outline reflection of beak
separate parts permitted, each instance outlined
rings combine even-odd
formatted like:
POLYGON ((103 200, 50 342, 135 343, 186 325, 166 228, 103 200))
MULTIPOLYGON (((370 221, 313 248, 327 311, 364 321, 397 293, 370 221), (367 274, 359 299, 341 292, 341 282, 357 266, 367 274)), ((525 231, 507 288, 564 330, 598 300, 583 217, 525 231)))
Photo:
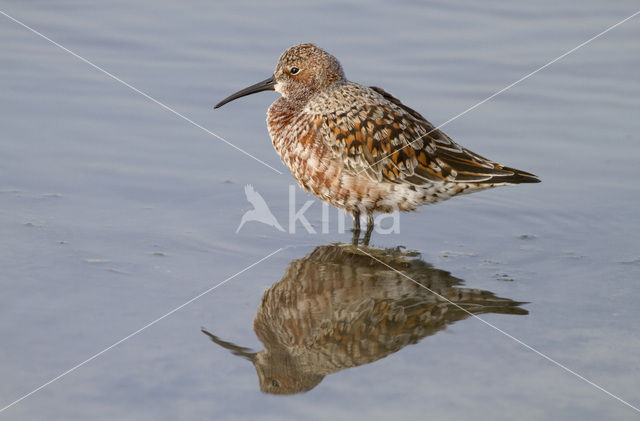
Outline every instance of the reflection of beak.
POLYGON ((252 362, 255 360, 257 353, 252 351, 248 348, 238 346, 232 343, 224 341, 214 335, 203 328, 200 330, 209 337, 213 342, 226 349, 231 351, 234 355, 242 357, 252 362))
POLYGON ((216 109, 227 103, 239 98, 256 93, 269 90, 273 91, 276 83, 274 75, 270 77, 270 78, 248 87, 233 94, 223 100, 213 107, 216 109))

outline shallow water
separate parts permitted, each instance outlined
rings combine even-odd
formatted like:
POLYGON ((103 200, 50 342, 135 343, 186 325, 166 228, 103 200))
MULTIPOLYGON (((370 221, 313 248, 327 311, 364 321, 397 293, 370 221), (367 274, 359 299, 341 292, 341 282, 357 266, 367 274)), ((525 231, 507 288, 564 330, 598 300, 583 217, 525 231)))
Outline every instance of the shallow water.
MULTIPOLYGON (((227 342, 258 351, 265 348, 252 329, 266 290, 286 277, 287 269, 321 246, 349 240, 349 234, 337 232, 338 214, 331 209, 329 234, 310 234, 298 223, 295 234, 250 221, 236 234, 242 215, 251 208, 243 190, 248 183, 262 195, 281 224, 288 229, 290 173, 280 163, 268 139, 263 116, 275 93, 246 97, 213 112, 211 106, 230 93, 269 76, 281 51, 292 44, 311 40, 339 57, 350 80, 383 87, 438 125, 640 9, 639 1, 474 2, 464 0, 439 2, 295 4, 272 2, 267 7, 247 3, 192 2, 189 6, 155 2, 2 2, 2 10, 283 172, 278 174, 0 15, 0 119, 3 127, 0 142, 0 377, 1 408, 278 249, 284 249, 0 414, 0 419, 388 419, 541 419, 633 419, 638 413, 474 318, 459 320, 377 360, 332 372, 308 392, 281 397, 261 392, 259 378, 252 364, 211 342, 201 327, 227 342)), ((378 249, 401 247, 420 252, 420 260, 462 282, 457 287, 483 291, 521 303, 528 315, 488 313, 480 317, 637 407, 640 403, 640 309, 640 212, 639 162, 640 104, 640 20, 638 16, 444 127, 456 141, 480 154, 541 176, 542 184, 501 188, 461 197, 400 217, 400 234, 374 234, 372 245, 378 249)), ((314 202, 306 216, 321 231, 321 205, 314 202)), ((296 208, 311 199, 297 189, 296 208)))

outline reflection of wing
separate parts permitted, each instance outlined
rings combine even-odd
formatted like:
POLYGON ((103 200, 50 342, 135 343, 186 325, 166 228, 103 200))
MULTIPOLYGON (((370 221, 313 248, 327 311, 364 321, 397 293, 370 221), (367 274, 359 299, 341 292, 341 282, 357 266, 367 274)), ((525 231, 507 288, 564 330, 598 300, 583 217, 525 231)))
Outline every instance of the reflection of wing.
POLYGON ((306 257, 292 262, 282 279, 265 292, 254 321, 254 330, 266 349, 252 355, 262 391, 268 393, 288 394, 307 391, 318 385, 326 375, 348 368, 370 363, 385 357, 444 329, 452 323, 479 313, 529 314, 519 306, 523 303, 495 296, 492 292, 461 287, 463 281, 420 260, 415 253, 369 249, 367 251, 396 270, 393 270, 350 246, 331 245, 318 247, 306 257), (420 286, 395 271, 399 271, 417 281, 420 286), (447 299, 445 300, 430 292, 425 287, 447 299))
POLYGON ((526 172, 504 166, 480 156, 457 144, 443 132, 437 129, 421 115, 401 102, 383 89, 375 87, 369 88, 355 84, 346 84, 340 94, 346 98, 358 98, 350 109, 322 115, 318 136, 342 159, 355 171, 363 171, 375 180, 396 182, 403 181, 418 185, 440 182, 501 184, 539 182, 537 177, 526 172))

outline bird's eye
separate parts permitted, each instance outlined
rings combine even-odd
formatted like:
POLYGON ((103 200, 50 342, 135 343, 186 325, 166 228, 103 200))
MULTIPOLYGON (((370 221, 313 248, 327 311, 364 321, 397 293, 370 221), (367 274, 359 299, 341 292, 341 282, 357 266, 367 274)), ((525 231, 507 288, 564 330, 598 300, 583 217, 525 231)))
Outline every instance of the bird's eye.
POLYGON ((292 67, 290 70, 290 74, 294 75, 298 73, 299 73, 300 69, 296 67, 292 67))
POLYGON ((277 379, 272 379, 272 386, 277 388, 278 386, 279 388, 280 384, 277 379))

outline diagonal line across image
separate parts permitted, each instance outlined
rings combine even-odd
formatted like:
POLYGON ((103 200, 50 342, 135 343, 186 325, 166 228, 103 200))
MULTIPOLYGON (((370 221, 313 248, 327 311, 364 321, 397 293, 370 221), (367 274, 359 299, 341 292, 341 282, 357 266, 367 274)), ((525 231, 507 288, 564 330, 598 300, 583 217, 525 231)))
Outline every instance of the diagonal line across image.
POLYGON ((106 348, 67 370, 26 394, 8 404, 0 409, 1 413, 46 387, 76 370, 140 333, 202 297, 255 266, 270 258, 283 250, 285 248, 279 248, 255 262, 246 267, 210 288, 204 291, 180 305, 119 340, 106 348))
POLYGON ((61 49, 82 61, 111 78, 122 84, 132 90, 186 121, 196 127, 213 136, 240 152, 269 168, 280 175, 282 172, 267 163, 208 129, 179 112, 121 79, 113 74, 53 40, 38 31, 15 18, 0 10, 0 13, 9 19, 61 49))
MULTIPOLYGON (((282 172, 246 151, 242 149, 158 100, 143 92, 104 69, 51 39, 29 26, 0 10, 0 14, 82 61, 137 93, 227 144, 277 173, 282 175, 282 172)), ((267 255, 239 272, 192 298, 188 301, 147 324, 85 360, 0 409, 0 413, 4 411, 95 359, 179 310, 232 279, 283 250, 280 248, 267 255)), ((433 131, 438 129, 462 116, 558 61, 638 15, 640 11, 638 11, 613 25, 577 46, 493 94, 438 126, 433 131)), ((483 319, 467 311, 471 316, 513 340, 526 348, 613 398, 638 412, 640 409, 565 366, 483 319)), ((385 265, 385 263, 380 261, 365 251, 360 249, 363 253, 385 265)), ((396 270, 400 274, 413 282, 417 282, 406 275, 396 270)), ((458 306, 435 292, 430 291, 454 305, 458 306)), ((403 147, 409 146, 421 138, 417 138, 403 147)), ((418 283, 422 288, 428 288, 418 283)), ((427 136, 430 132, 422 136, 427 136)), ((375 165, 378 161, 370 165, 375 165)))
POLYGON ((434 291, 400 271, 396 269, 372 255, 360 247, 357 247, 358 250, 388 268, 421 287, 464 312, 519 344, 525 348, 535 353, 550 362, 580 379, 639 413, 640 409, 588 379, 571 369, 553 359, 545 354, 487 321, 466 309, 434 291))
POLYGON ((384 155, 358 172, 357 174, 363 173, 383 161, 405 148, 414 144, 432 133, 436 132, 443 127, 459 118, 483 104, 487 102, 508 90, 529 78, 539 72, 583 47, 631 19, 640 14, 640 10, 612 25, 580 44, 515 81, 477 103, 435 127, 424 134, 418 137, 390 153, 384 155))

